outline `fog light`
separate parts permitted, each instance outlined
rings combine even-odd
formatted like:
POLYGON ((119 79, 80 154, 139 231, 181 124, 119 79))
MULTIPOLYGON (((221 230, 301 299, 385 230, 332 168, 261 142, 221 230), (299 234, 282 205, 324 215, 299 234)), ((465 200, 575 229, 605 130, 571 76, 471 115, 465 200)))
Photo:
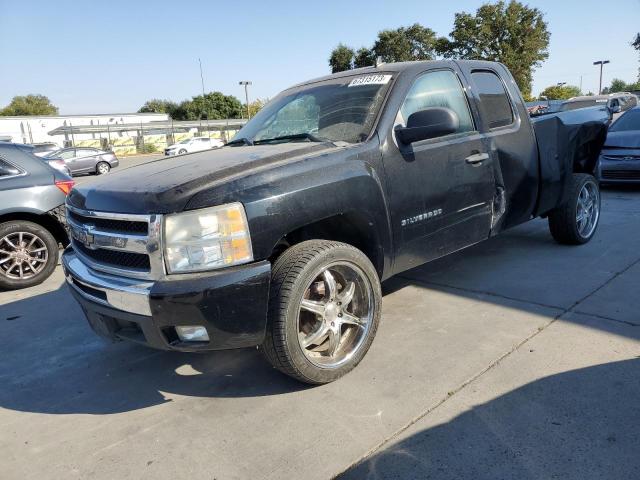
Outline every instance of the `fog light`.
POLYGON ((188 342, 209 341, 209 337, 206 328, 201 326, 175 326, 177 334, 181 341, 188 342))

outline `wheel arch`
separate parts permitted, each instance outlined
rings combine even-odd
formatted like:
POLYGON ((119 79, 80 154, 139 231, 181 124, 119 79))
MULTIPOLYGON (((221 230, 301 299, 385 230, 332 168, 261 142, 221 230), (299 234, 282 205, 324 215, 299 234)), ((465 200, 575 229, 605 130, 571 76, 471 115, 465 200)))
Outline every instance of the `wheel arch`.
POLYGON ((381 240, 375 226, 365 214, 357 211, 351 211, 330 216, 295 229, 280 238, 274 247, 269 258, 272 263, 287 248, 307 240, 327 240, 343 242, 359 249, 369 258, 380 278, 384 276, 385 266, 385 254, 381 240))
POLYGON ((51 212, 39 213, 25 211, 11 212, 3 214, 0 214, 0 224, 11 221, 27 221, 38 224, 49 231, 57 241, 65 247, 69 244, 69 238, 65 229, 56 217, 59 213, 54 208, 51 212))

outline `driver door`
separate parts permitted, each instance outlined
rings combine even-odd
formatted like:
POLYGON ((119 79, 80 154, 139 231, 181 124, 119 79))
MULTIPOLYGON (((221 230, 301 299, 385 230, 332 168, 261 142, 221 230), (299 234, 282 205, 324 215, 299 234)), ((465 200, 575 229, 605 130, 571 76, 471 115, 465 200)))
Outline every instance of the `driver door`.
POLYGON ((397 115, 394 127, 389 135, 390 141, 384 157, 384 164, 391 182, 391 196, 394 228, 398 249, 394 266, 396 272, 408 269, 488 238, 490 230, 492 203, 495 191, 493 171, 481 135, 477 130, 467 99, 457 72, 448 69, 426 71, 415 78, 397 115), (430 107, 443 107, 452 110, 460 120, 457 132, 404 145, 394 134, 395 126, 405 126, 409 115, 430 107))

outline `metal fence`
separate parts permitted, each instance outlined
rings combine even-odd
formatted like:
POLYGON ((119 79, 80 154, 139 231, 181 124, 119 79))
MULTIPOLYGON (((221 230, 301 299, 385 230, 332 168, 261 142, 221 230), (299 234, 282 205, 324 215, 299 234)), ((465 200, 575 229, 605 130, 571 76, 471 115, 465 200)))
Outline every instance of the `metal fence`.
POLYGON ((128 123, 93 125, 64 125, 47 133, 51 136, 64 136, 63 142, 65 146, 83 147, 93 147, 112 151, 119 156, 147 153, 161 152, 168 146, 188 138, 201 136, 220 139, 226 144, 247 121, 243 119, 225 119, 227 120, 169 121, 157 121, 145 123, 128 123))

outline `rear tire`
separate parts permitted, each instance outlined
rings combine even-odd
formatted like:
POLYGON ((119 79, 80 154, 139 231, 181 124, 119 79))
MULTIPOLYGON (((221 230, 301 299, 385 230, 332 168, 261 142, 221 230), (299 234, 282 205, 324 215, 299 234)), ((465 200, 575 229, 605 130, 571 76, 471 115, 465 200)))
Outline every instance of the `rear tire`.
POLYGON ((96 166, 96 174, 101 175, 109 173, 109 172, 111 168, 110 164, 106 162, 99 162, 96 166))
POLYGON ((59 254, 58 243, 50 232, 40 225, 29 221, 16 220, 0 224, 0 288, 9 290, 30 287, 40 284, 50 276, 56 267, 59 254), (19 238, 22 238, 22 244, 20 244, 19 238))
POLYGON ((269 304, 267 334, 260 348, 268 361, 278 370, 302 382, 313 384, 329 383, 341 377, 353 369, 362 359, 367 352, 375 336, 380 319, 381 289, 377 272, 367 257, 355 247, 342 243, 324 240, 313 240, 300 243, 286 250, 273 265, 269 304))
POLYGON ((569 188, 569 195, 567 201, 561 206, 550 212, 548 217, 549 229, 554 239, 559 243, 569 245, 578 245, 588 243, 596 232, 600 217, 600 194, 598 182, 591 174, 573 174, 569 188))

